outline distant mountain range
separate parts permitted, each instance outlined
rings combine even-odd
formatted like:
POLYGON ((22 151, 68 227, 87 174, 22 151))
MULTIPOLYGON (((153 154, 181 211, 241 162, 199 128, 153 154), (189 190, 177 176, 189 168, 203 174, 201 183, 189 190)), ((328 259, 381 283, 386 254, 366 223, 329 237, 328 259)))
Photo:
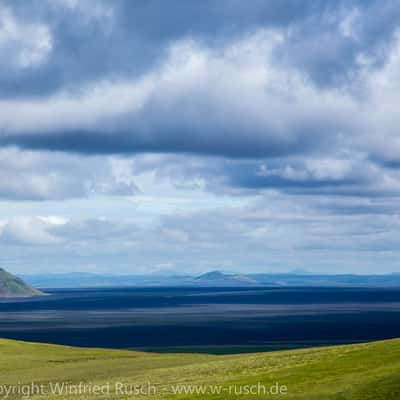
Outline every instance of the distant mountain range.
POLYGON ((183 275, 148 274, 142 275, 105 275, 79 272, 59 274, 24 275, 21 277, 35 287, 46 288, 100 287, 108 287, 135 286, 139 287, 162 286, 188 286, 211 287, 228 287, 271 286, 276 287, 297 286, 301 287, 308 286, 341 286, 345 287, 356 286, 377 286, 400 287, 400 274, 376 275, 353 275, 349 274, 335 275, 322 275, 309 273, 303 270, 290 273, 274 274, 230 274, 215 270, 199 276, 183 275))
POLYGON ((17 277, 0 268, 0 298, 19 297, 30 297, 37 296, 45 294, 44 293, 26 284, 24 281, 17 277))

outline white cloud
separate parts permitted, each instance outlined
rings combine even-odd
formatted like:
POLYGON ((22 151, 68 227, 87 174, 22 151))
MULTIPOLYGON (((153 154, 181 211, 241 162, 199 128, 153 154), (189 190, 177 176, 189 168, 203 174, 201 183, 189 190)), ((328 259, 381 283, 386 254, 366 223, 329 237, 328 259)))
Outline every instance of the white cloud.
POLYGON ((54 141, 55 146, 68 146, 69 136, 80 130, 82 139, 76 136, 76 146, 84 151, 88 143, 95 151, 133 151, 137 150, 170 151, 190 151, 204 153, 257 156, 315 150, 329 153, 333 147, 336 151, 352 151, 357 142, 359 150, 378 154, 388 159, 398 160, 400 142, 396 130, 398 115, 396 106, 399 101, 398 76, 400 61, 400 39, 395 42, 385 65, 376 71, 367 65, 354 80, 355 87, 350 89, 322 88, 316 87, 298 70, 277 64, 274 59, 274 50, 285 40, 285 34, 267 30, 261 30, 256 33, 232 42, 217 50, 208 48, 194 40, 177 41, 171 47, 167 57, 160 66, 133 80, 106 80, 95 82, 76 92, 62 91, 47 98, 12 100, 0 100, 0 126, 2 139, 17 142, 20 135, 28 135, 39 142, 54 141), (362 98, 353 91, 363 90, 362 98))
POLYGON ((368 135, 359 137, 364 142, 360 145, 367 149, 371 154, 387 161, 391 161, 400 162, 400 137, 399 133, 400 117, 398 110, 398 105, 400 102, 400 31, 399 31, 385 64, 381 69, 377 70, 372 73, 364 72, 368 90, 365 97, 362 116, 364 120, 364 132, 368 135))
POLYGON ((138 190, 132 178, 126 179, 118 173, 113 166, 113 160, 108 158, 105 160, 100 157, 84 157, 58 153, 44 152, 22 151, 15 148, 0 149, 0 198, 18 200, 58 200, 103 195, 132 196, 137 194, 138 190))
POLYGON ((9 8, 0 5, 0 52, 1 64, 0 69, 11 68, 26 68, 35 67, 44 62, 49 55, 53 46, 51 34, 47 26, 41 23, 31 23, 23 20, 19 21, 13 14, 9 8))
POLYGON ((261 30, 256 33, 232 42, 217 50, 208 48, 194 40, 178 41, 172 45, 167 57, 160 66, 133 80, 100 81, 85 87, 78 92, 60 92, 49 97, 26 100, 0 100, 0 128, 3 139, 17 142, 20 135, 30 136, 39 143, 53 140, 56 145, 68 147, 69 136, 79 131, 81 136, 73 139, 85 151, 86 144, 100 151, 126 151, 145 150, 202 152, 226 155, 241 155, 257 156, 315 150, 329 153, 330 149, 352 151, 356 142, 361 150, 397 160, 400 144, 394 121, 398 120, 397 105, 400 91, 397 86, 400 61, 399 40, 395 42, 387 62, 382 68, 375 71, 366 66, 354 81, 356 87, 348 89, 318 88, 295 68, 283 67, 275 62, 273 52, 285 39, 285 34, 267 30, 261 30), (354 94, 354 89, 363 90, 363 97, 354 94))
POLYGON ((59 219, 38 217, 19 217, 17 218, 13 218, 7 221, 2 221, 0 229, 0 244, 31 245, 48 245, 57 244, 62 241, 60 238, 53 235, 48 231, 54 223, 55 226, 66 222, 59 219))
POLYGON ((358 103, 348 94, 334 89, 322 91, 314 87, 300 74, 294 70, 284 70, 273 62, 272 50, 285 38, 281 34, 271 31, 260 31, 217 50, 211 50, 192 40, 176 42, 171 48, 168 56, 158 69, 154 70, 135 80, 98 82, 77 93, 60 93, 44 99, 28 100, 1 100, 0 120, 3 130, 3 137, 12 140, 19 135, 43 135, 52 138, 69 136, 68 131, 84 130, 88 141, 102 140, 100 133, 116 141, 112 144, 133 148, 151 148, 169 151, 182 150, 217 153, 239 153, 248 148, 249 153, 256 152, 291 151, 300 146, 311 146, 325 140, 332 140, 340 130, 348 128, 348 120, 357 113, 358 103), (189 136, 183 141, 183 135, 189 136))

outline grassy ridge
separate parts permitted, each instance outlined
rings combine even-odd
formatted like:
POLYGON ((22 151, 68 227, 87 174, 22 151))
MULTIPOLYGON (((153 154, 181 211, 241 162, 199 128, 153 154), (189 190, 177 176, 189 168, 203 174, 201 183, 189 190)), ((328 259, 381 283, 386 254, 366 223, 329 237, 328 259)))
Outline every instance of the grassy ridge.
POLYGON ((8 272, 1 268, 0 269, 0 297, 26 297, 42 295, 44 294, 42 292, 24 283, 20 278, 16 277, 8 272))
MULTIPOLYGON (((263 353, 220 356, 200 354, 157 354, 112 350, 75 348, 51 345, 26 343, 0 339, 0 385, 16 385, 20 383, 31 383, 67 382, 77 384, 81 381, 100 384, 111 382, 111 394, 87 396, 65 395, 56 398, 139 398, 132 395, 121 396, 114 393, 113 383, 118 382, 147 385, 148 382, 157 387, 157 395, 143 398, 152 398, 245 399, 258 399, 273 398, 322 400, 326 399, 393 400, 400 399, 400 340, 392 340, 365 344, 263 353), (287 386, 287 395, 236 395, 225 391, 221 394, 175 395, 171 393, 172 385, 182 384, 199 385, 216 385, 227 388, 232 385, 264 384, 267 388, 277 383, 287 386)), ((20 397, 16 395, 8 398, 20 397)))

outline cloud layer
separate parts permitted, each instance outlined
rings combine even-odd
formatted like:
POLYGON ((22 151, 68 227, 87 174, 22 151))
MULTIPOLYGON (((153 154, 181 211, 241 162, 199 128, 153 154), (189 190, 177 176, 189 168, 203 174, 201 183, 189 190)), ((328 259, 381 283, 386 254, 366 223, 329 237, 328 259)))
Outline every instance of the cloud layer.
POLYGON ((28 247, 35 266, 49 251, 59 255, 65 265, 75 263, 67 254, 85 254, 83 262, 92 265, 99 243, 111 261, 129 268, 127 259, 136 255, 142 266, 171 264, 194 269, 214 268, 216 263, 238 270, 249 260, 258 269, 270 267, 288 269, 292 266, 325 270, 335 265, 344 270, 369 270, 374 262, 386 263, 386 270, 395 269, 398 252, 398 212, 395 205, 400 195, 400 119, 397 105, 400 101, 400 53, 399 8, 395 1, 264 1, 253 0, 250 5, 238 0, 169 2, 168 11, 160 1, 135 2, 99 0, 92 4, 73 0, 19 2, 4 0, 0 5, 0 208, 1 225, 0 245, 7 249, 4 262, 11 262, 18 246, 28 247), (234 248, 239 253, 228 261, 234 248))

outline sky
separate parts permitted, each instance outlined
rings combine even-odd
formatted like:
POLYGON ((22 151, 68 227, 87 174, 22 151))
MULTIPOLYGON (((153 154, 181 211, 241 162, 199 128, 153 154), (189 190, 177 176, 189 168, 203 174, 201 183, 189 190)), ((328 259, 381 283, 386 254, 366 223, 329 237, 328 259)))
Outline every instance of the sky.
POLYGON ((80 271, 111 274, 171 273, 197 274, 216 269, 228 272, 285 272, 298 269, 327 274, 347 273, 366 274, 400 272, 400 8, 397 0, 201 0, 0 0, 0 267, 23 274, 75 272, 80 271))

